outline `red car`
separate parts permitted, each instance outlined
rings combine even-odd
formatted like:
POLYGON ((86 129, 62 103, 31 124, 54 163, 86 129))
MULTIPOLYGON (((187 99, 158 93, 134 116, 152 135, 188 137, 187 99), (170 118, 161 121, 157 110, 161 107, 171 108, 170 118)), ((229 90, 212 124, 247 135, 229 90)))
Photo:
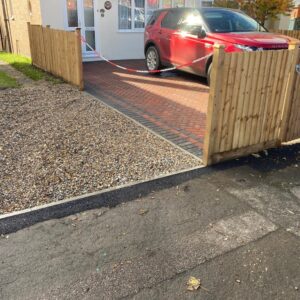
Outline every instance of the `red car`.
MULTIPOLYGON (((292 38, 276 34, 270 33, 252 18, 239 11, 220 8, 204 8, 200 9, 186 8, 174 8, 154 11, 148 22, 145 31, 145 50, 146 64, 149 71, 158 70, 165 66, 176 66, 188 64, 194 60, 213 53, 213 45, 216 43, 222 44, 226 46, 225 51, 230 52, 253 51, 262 50, 287 49, 289 43, 292 38)), ((209 84, 212 58, 212 54, 209 57, 192 65, 184 67, 182 70, 202 76, 207 78, 209 84)))

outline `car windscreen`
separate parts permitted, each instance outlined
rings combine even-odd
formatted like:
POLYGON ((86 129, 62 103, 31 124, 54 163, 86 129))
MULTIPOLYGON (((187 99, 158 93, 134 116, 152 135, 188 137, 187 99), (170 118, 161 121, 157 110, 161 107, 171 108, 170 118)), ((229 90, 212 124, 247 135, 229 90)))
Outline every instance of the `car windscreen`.
POLYGON ((218 33, 241 32, 249 32, 266 31, 260 24, 253 19, 246 15, 242 13, 234 11, 220 10, 210 10, 208 11, 202 11, 201 14, 210 31, 213 32, 218 33))

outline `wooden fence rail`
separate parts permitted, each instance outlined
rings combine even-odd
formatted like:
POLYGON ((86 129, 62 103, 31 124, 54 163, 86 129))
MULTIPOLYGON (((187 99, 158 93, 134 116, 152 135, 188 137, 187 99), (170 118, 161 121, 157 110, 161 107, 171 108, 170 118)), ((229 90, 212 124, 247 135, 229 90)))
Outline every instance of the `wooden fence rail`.
POLYGON ((28 28, 29 34, 32 64, 56 76, 60 77, 66 81, 77 86, 82 90, 84 86, 83 81, 82 56, 81 51, 81 41, 80 30, 78 29, 74 32, 52 29, 48 27, 43 27, 40 25, 32 25, 28 23, 28 28))
POLYGON ((300 40, 300 30, 277 30, 276 32, 281 34, 295 38, 299 40, 300 40))
POLYGON ((204 161, 206 165, 260 151, 264 149, 276 146, 286 139, 290 140, 300 136, 300 126, 298 121, 300 117, 299 107, 300 103, 299 88, 300 76, 296 72, 296 67, 299 57, 299 50, 298 45, 291 45, 289 50, 281 50, 234 53, 225 53, 223 46, 216 45, 214 55, 210 95, 207 118, 207 128, 204 146, 204 161))

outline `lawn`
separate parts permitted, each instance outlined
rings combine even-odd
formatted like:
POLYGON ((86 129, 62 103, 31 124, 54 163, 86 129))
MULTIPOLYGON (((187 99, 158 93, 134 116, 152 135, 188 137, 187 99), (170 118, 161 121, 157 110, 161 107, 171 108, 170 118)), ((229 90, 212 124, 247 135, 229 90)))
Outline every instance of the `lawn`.
POLYGON ((61 81, 60 79, 56 78, 32 65, 31 59, 20 55, 3 52, 0 52, 0 61, 3 61, 9 64, 16 69, 21 72, 28 77, 36 81, 45 79, 46 80, 51 81, 55 83, 60 83, 61 81))
POLYGON ((19 87, 19 85, 17 81, 13 78, 9 76, 4 72, 0 71, 0 89, 13 88, 19 87))

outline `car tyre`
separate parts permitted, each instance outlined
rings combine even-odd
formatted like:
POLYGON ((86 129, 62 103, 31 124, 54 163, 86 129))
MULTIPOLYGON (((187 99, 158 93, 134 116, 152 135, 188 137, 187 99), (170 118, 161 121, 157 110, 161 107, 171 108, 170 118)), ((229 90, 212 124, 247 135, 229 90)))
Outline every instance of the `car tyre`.
POLYGON ((159 53, 156 47, 155 46, 151 46, 147 49, 146 54, 146 65, 148 70, 151 71, 156 71, 161 69, 161 65, 159 53))

